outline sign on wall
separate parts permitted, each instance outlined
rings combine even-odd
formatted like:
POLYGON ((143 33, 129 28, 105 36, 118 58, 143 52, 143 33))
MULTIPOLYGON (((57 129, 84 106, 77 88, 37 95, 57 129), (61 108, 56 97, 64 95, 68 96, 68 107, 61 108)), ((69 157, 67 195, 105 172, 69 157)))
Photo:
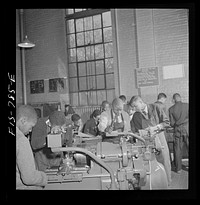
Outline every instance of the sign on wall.
POLYGON ((30 81, 30 93, 33 94, 40 93, 44 93, 44 80, 33 80, 35 81, 30 81))
POLYGON ((137 86, 138 88, 142 87, 151 86, 159 85, 159 78, 158 71, 158 67, 148 67, 150 68, 145 68, 135 69, 136 73, 136 80, 137 86))
POLYGON ((177 65, 163 66, 163 79, 167 79, 180 78, 184 77, 184 69, 183 64, 179 64, 177 65))
POLYGON ((53 79, 49 79, 49 92, 58 92, 62 89, 64 89, 64 78, 55 78, 53 79))

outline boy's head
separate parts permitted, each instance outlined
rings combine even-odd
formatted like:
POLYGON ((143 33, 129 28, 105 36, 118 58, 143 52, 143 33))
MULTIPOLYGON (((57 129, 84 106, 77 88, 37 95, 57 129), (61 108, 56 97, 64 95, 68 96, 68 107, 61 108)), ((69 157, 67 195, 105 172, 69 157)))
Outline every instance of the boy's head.
POLYGON ((106 111, 110 109, 110 103, 107 101, 103 101, 101 106, 103 111, 106 111))
POLYGON ((159 93, 157 99, 159 101, 163 103, 165 103, 165 102, 167 98, 166 94, 164 93, 159 93))
POLYGON ((79 125, 81 121, 81 117, 77 114, 73 114, 71 117, 72 122, 73 120, 74 125, 79 125))
POLYGON ((58 133, 65 130, 64 129, 66 123, 66 119, 64 113, 61 111, 54 111, 49 115, 49 119, 51 128, 51 132, 56 133, 58 133))
POLYGON ((146 106, 146 104, 145 104, 140 96, 133 96, 130 101, 130 105, 137 111, 141 111, 140 112, 144 110, 146 106))
POLYGON ((113 112, 117 115, 120 115, 122 113, 124 105, 123 101, 119 98, 115 98, 112 103, 113 112))
POLYGON ((101 111, 97 109, 93 111, 92 115, 95 120, 95 121, 99 121, 101 115, 101 111))
POLYGON ((26 105, 21 105, 16 111, 16 125, 23 134, 25 135, 32 131, 32 129, 35 125, 37 122, 37 114, 35 110, 32 106, 26 105))
POLYGON ((126 96, 124 95, 120 95, 119 97, 125 104, 126 102, 126 96))

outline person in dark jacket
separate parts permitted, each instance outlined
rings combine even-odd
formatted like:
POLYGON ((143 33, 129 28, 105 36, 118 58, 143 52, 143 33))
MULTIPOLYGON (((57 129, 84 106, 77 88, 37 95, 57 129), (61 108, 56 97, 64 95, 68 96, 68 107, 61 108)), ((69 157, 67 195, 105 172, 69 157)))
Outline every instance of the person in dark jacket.
POLYGON ((160 150, 160 154, 155 156, 157 156, 157 160, 162 163, 165 169, 167 175, 168 183, 169 187, 171 183, 171 164, 170 159, 169 150, 166 139, 165 138, 164 132, 162 130, 169 126, 169 120, 162 108, 160 109, 158 113, 154 104, 145 104, 140 96, 135 96, 131 98, 130 102, 131 106, 135 108, 136 112, 135 112, 131 121, 131 126, 133 126, 132 131, 135 130, 135 132, 139 132, 139 130, 145 129, 149 127, 153 130, 160 130, 160 133, 158 133, 155 139, 156 145, 158 147, 163 146, 164 148, 160 150))
POLYGON ((67 137, 70 137, 63 133, 67 132, 65 131, 66 121, 64 113, 61 111, 54 111, 48 116, 50 117, 42 118, 38 119, 37 123, 33 129, 32 131, 31 140, 31 145, 34 152, 35 157, 35 161, 38 168, 38 170, 43 171, 53 166, 59 166, 61 161, 62 153, 53 153, 47 144, 47 135, 51 133, 58 133, 62 132, 65 139, 63 137, 63 144, 67 141, 67 137))
POLYGON ((189 145, 189 140, 188 142, 189 132, 189 105, 188 103, 184 103, 181 101, 181 97, 179 93, 175 93, 173 96, 173 100, 175 104, 169 108, 169 114, 170 124, 174 129, 174 156, 175 168, 177 172, 177 173, 181 173, 182 163, 182 151, 184 143, 186 144, 186 147, 188 151, 189 145))
POLYGON ((83 133, 90 134, 94 136, 97 136, 99 132, 98 130, 98 126, 101 114, 101 111, 97 109, 95 110, 94 110, 91 116, 93 117, 89 119, 86 123, 84 127, 83 133))
POLYGON ((158 112, 160 109, 163 109, 167 115, 167 111, 165 103, 167 98, 166 94, 164 93, 159 93, 157 97, 157 101, 154 103, 156 107, 160 107, 158 108, 158 112))

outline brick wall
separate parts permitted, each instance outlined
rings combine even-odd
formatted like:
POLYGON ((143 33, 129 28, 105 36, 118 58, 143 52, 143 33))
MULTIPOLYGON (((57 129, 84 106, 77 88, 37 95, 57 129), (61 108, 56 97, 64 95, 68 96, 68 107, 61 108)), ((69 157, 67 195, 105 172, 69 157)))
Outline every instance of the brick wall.
POLYGON ((135 78, 135 74, 134 70, 137 66, 137 51, 136 32, 135 15, 133 9, 117 9, 116 12, 116 30, 117 36, 116 41, 118 48, 117 53, 118 51, 118 59, 119 77, 120 91, 119 95, 123 94, 126 95, 126 96, 128 100, 134 95, 138 94, 138 91, 136 87, 135 78))
POLYGON ((136 9, 137 34, 139 63, 139 67, 146 67, 157 66, 159 70, 159 85, 150 87, 141 88, 141 94, 145 100, 145 101, 150 102, 155 101, 158 93, 163 92, 167 94, 168 98, 166 103, 167 107, 172 105, 171 101, 172 95, 176 92, 180 93, 183 101, 188 101, 188 45, 188 23, 187 10, 183 9, 136 9), (185 76, 183 78, 163 79, 163 66, 174 65, 178 64, 183 64, 185 76))
POLYGON ((27 94, 28 102, 34 103, 35 102, 60 102, 64 104, 69 102, 68 90, 67 71, 67 60, 66 45, 65 28, 64 9, 25 9, 25 22, 28 38, 37 45, 33 48, 26 50, 26 55, 27 85, 27 94), (65 89, 61 93, 57 92, 49 93, 49 79, 54 78, 60 78, 58 77, 65 78, 65 89), (41 94, 30 94, 30 81, 35 80, 39 80, 41 79, 45 79, 44 83, 45 85, 45 92, 41 94))

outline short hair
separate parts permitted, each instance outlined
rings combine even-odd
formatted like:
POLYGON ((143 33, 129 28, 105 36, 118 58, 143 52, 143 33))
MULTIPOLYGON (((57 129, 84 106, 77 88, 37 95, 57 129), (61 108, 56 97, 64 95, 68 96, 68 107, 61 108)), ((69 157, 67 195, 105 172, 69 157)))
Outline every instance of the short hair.
POLYGON ((73 108, 71 108, 73 107, 68 104, 65 104, 64 108, 65 106, 65 110, 64 113, 67 117, 68 114, 74 114, 75 112, 73 108), (68 111, 66 111, 66 107, 69 107, 68 111))
POLYGON ((22 117, 26 117, 27 119, 27 121, 37 121, 37 114, 35 110, 32 106, 28 105, 22 105, 16 109, 16 119, 18 120, 22 117))
POLYGON ((124 103, 126 100, 126 96, 124 95, 120 95, 119 97, 124 103))
POLYGON ((74 114, 71 116, 71 120, 74 122, 78 121, 78 120, 82 118, 77 114, 74 114))
POLYGON ((133 96, 130 100, 129 104, 132 106, 132 104, 138 100, 139 99, 143 100, 142 99, 139 95, 135 95, 137 96, 133 96))
POLYGON ((181 97, 179 93, 175 93, 174 95, 173 93, 173 99, 176 101, 180 101, 181 99, 181 97))
POLYGON ((124 104, 123 101, 119 98, 115 98, 112 103, 112 107, 115 108, 121 108, 122 106, 122 109, 124 104))
POLYGON ((97 109, 93 111, 92 116, 92 117, 96 117, 95 118, 100 115, 101 115, 101 111, 97 109))
POLYGON ((159 93, 157 97, 157 101, 158 100, 162 98, 167 98, 166 94, 164 93, 159 93))
POLYGON ((110 105, 111 104, 107 101, 105 100, 103 101, 101 106, 104 107, 105 107, 106 104, 110 105))
POLYGON ((66 123, 66 119, 64 113, 61 111, 53 111, 49 116, 49 120, 51 124, 51 125, 56 126, 56 125, 61 126, 65 124, 66 123))

